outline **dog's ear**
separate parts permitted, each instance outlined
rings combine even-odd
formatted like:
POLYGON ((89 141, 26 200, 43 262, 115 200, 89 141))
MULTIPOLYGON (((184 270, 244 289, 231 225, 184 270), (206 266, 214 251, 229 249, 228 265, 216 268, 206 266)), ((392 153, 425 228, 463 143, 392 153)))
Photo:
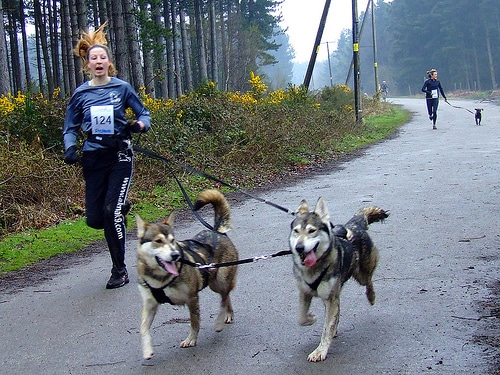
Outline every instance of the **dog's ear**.
POLYGON ((325 201, 322 196, 317 201, 316 205, 315 210, 314 212, 320 217, 322 222, 329 224, 330 222, 330 217, 326 202, 325 201))
POLYGON ((173 228, 174 226, 175 216, 174 212, 172 212, 167 219, 163 220, 163 222, 161 223, 171 226, 173 228))
POLYGON ((138 237, 141 238, 144 236, 146 230, 147 224, 139 215, 136 215, 137 231, 138 237))
POLYGON ((296 214, 305 214, 309 212, 309 209, 307 201, 304 198, 300 203, 300 204, 296 211, 296 214))

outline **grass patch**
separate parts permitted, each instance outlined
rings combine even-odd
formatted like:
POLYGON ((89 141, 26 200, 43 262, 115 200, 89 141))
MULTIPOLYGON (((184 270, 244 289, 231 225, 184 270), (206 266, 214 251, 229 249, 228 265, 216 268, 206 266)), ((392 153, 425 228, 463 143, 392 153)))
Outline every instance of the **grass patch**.
POLYGON ((7 237, 0 242, 0 275, 7 272, 18 270, 42 260, 58 254, 67 253, 71 253, 79 250, 93 241, 100 240, 103 236, 102 231, 95 230, 86 226, 85 219, 80 219, 75 221, 68 221, 44 230, 32 231, 28 231, 11 235, 7 237))
POLYGON ((341 151, 346 153, 351 152, 357 149, 371 144, 386 138, 394 133, 400 126, 409 121, 411 115, 409 112, 393 106, 388 114, 382 115, 373 115, 363 119, 364 127, 359 133, 349 134, 343 137, 339 142, 338 146, 341 151))

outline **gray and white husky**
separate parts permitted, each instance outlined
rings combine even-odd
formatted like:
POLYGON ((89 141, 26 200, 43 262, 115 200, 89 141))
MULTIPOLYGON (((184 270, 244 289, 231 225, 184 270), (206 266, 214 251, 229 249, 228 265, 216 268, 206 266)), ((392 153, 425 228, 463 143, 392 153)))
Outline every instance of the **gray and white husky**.
POLYGON ((203 230, 190 240, 176 241, 174 234, 174 217, 172 213, 168 219, 156 224, 148 223, 137 216, 137 222, 139 243, 137 251, 137 268, 140 292, 143 304, 140 331, 144 359, 149 359, 154 355, 150 328, 160 304, 187 305, 190 313, 190 330, 187 338, 180 343, 180 347, 191 347, 196 345, 200 326, 199 291, 208 286, 221 297, 220 309, 215 325, 215 331, 222 331, 225 324, 232 324, 234 315, 229 293, 234 289, 236 283, 237 265, 213 269, 200 270, 193 265, 205 265, 213 263, 236 262, 239 254, 232 242, 225 233, 231 228, 230 207, 225 197, 216 189, 202 191, 194 205, 195 211, 208 204, 212 204, 215 214, 214 222, 217 232, 203 230))
POLYGON ((296 212, 296 217, 291 224, 291 230, 289 242, 293 260, 293 272, 299 288, 299 308, 298 321, 300 325, 313 325, 316 321, 316 317, 308 311, 313 297, 319 297, 324 301, 326 315, 321 339, 317 348, 308 356, 308 360, 312 362, 322 361, 326 358, 332 339, 336 336, 340 313, 339 301, 341 289, 344 283, 352 276, 362 285, 366 287, 366 295, 371 305, 375 304, 375 293, 372 281, 372 277, 378 262, 378 251, 367 232, 369 223, 381 221, 388 217, 388 213, 379 207, 365 207, 358 212, 344 225, 331 225, 327 206, 323 198, 319 198, 316 205, 314 212, 310 212, 306 201, 302 200, 296 212))

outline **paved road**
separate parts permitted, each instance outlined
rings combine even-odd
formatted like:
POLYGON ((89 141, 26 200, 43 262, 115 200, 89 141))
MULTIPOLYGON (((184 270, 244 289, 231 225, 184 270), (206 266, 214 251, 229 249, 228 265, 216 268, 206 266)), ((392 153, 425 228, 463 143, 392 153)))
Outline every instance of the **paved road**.
MULTIPOLYGON (((391 217, 383 224, 372 224, 370 231, 381 252, 381 261, 375 276, 377 302, 373 307, 368 304, 363 289, 353 281, 347 283, 342 295, 339 334, 331 346, 327 360, 316 364, 308 363, 306 357, 318 344, 321 332, 323 308, 319 300, 313 302, 312 309, 321 319, 314 327, 299 327, 296 322, 298 298, 291 272, 292 264, 288 256, 241 266, 237 286, 233 296, 236 320, 221 333, 212 331, 219 302, 209 290, 201 292, 202 327, 197 348, 182 349, 177 346, 188 332, 187 308, 162 306, 154 323, 155 357, 149 361, 142 361, 139 338, 140 297, 134 282, 121 289, 109 291, 103 288, 108 276, 109 260, 106 253, 95 255, 59 272, 50 280, 14 293, 0 294, 0 373, 5 374, 292 374, 486 374, 488 363, 498 352, 487 346, 474 344, 473 337, 490 332, 495 318, 480 318, 491 313, 480 306, 490 295, 489 285, 498 280, 500 209, 500 107, 482 102, 484 119, 482 127, 475 126, 472 114, 441 103, 437 130, 432 130, 422 100, 392 99, 415 113, 413 119, 401 129, 399 136, 369 148, 364 155, 344 163, 333 171, 269 192, 263 197, 294 210, 303 197, 314 203, 319 196, 326 197, 333 222, 345 222, 359 207, 375 204, 391 211, 391 217)), ((286 249, 290 216, 254 200, 233 203, 234 230, 230 234, 244 258, 286 249)), ((201 228, 198 223, 178 227, 178 238, 185 238, 201 228)), ((136 281, 134 249, 136 244, 131 239, 128 260, 132 281, 136 281)), ((456 100, 452 104, 473 109, 477 102, 456 100)))

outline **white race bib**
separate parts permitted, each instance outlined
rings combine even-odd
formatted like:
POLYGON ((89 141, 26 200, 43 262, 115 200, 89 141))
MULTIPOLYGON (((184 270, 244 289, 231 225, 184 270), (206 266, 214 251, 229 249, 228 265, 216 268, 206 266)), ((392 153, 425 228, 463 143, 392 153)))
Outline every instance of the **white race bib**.
POLYGON ((92 134, 110 135, 114 135, 114 110, 113 105, 108 105, 104 106, 91 106, 91 120, 92 134))
POLYGON ((432 90, 432 98, 438 98, 438 91, 439 90, 436 89, 432 90))

